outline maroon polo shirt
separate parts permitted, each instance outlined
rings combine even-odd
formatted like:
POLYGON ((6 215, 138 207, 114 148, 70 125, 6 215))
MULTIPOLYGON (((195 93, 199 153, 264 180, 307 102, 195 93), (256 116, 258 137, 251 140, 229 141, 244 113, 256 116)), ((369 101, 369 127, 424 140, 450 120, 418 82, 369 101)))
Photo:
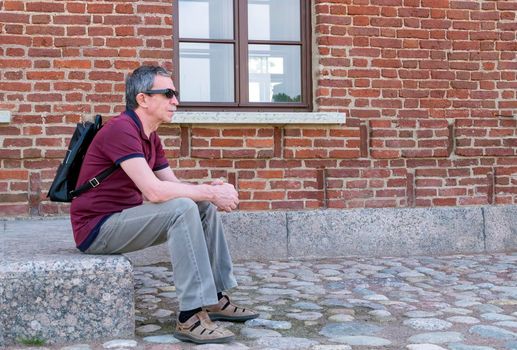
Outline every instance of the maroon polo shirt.
MULTIPOLYGON (((168 167, 168 163, 161 145, 160 139, 156 132, 151 132, 149 139, 145 134, 139 118, 134 111, 128 110, 107 122, 97 134, 89 147, 81 168, 78 181, 78 187, 114 164, 119 165, 122 161, 137 157, 145 158, 150 168, 155 171, 168 167)), ((112 214, 143 204, 143 194, 120 167, 96 187, 89 190, 72 200, 70 211, 72 226, 77 247, 82 251, 86 250, 96 238, 101 226, 112 214)))

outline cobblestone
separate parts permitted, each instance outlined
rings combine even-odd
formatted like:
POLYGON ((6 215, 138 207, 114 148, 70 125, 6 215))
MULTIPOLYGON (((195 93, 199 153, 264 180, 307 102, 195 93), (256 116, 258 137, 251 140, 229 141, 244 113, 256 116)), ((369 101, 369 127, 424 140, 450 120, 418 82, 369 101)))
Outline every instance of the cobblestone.
MULTIPOLYGON (((250 261, 235 264, 235 273, 240 285, 230 293, 235 301, 261 311, 261 317, 242 324, 222 323, 236 334, 236 342, 229 344, 214 344, 198 346, 178 341, 172 337, 178 306, 170 264, 134 267, 136 288, 135 299, 137 333, 133 339, 108 339, 87 344, 46 345, 38 349, 61 350, 144 349, 154 350, 191 349, 288 350, 363 350, 367 349, 404 350, 517 350, 517 253, 490 255, 392 258, 366 258, 302 259, 282 261, 250 261)), ((9 349, 29 349, 29 347, 17 346, 9 349)))

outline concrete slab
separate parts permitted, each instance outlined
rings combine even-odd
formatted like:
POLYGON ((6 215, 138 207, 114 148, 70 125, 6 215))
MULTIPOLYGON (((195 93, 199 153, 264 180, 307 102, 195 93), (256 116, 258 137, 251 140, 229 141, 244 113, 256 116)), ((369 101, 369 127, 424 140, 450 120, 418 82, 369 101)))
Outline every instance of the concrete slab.
POLYGON ((481 208, 468 207, 461 208, 362 209, 352 210, 329 210, 294 212, 288 212, 289 257, 315 256, 325 257, 355 255, 372 256, 388 256, 427 255, 482 252, 484 248, 483 223, 481 208))
POLYGON ((517 249, 517 206, 492 206, 490 207, 484 207, 485 230, 486 242, 486 252, 494 252, 511 251, 517 249))

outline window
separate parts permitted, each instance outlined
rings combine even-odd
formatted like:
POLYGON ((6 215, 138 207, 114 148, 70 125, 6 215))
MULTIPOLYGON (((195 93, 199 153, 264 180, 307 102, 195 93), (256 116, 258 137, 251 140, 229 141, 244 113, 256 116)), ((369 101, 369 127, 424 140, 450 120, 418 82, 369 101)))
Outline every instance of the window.
POLYGON ((310 110, 312 97, 311 93, 310 2, 305 0, 178 0, 174 2, 175 52, 175 78, 175 84, 180 92, 180 101, 183 109, 210 110, 263 110, 304 111, 310 110))

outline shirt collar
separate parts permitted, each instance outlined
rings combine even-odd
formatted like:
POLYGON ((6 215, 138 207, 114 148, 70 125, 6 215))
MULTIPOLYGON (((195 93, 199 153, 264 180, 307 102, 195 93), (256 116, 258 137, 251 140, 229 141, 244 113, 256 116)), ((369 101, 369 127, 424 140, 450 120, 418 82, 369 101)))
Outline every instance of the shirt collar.
POLYGON ((146 136, 141 122, 140 119, 134 110, 127 109, 125 112, 126 116, 127 115, 134 121, 138 128, 140 132, 141 137, 144 139, 148 139, 148 137, 146 136))

